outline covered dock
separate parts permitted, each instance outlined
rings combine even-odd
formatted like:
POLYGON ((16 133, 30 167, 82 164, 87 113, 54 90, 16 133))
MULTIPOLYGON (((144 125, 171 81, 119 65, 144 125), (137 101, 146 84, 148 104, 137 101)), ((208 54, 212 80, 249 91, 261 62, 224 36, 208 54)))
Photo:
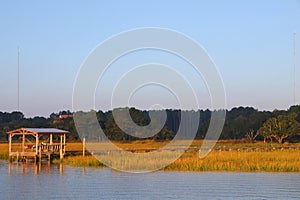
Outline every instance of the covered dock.
POLYGON ((33 158, 35 162, 39 160, 40 162, 42 158, 44 156, 48 157, 48 161, 50 161, 52 155, 59 155, 61 160, 64 156, 66 151, 65 149, 66 145, 66 135, 70 132, 54 128, 21 128, 7 132, 8 136, 9 144, 9 156, 12 161, 16 156, 20 160, 27 160, 28 157, 33 158))

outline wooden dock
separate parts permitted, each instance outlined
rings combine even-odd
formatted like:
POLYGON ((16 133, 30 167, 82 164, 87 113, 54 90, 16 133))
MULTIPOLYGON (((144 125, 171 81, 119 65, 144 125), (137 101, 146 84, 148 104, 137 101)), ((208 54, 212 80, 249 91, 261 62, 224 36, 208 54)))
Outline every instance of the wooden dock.
POLYGON ((33 158, 34 162, 41 161, 44 156, 51 162, 51 157, 55 155, 59 155, 62 160, 66 152, 65 148, 66 144, 66 134, 69 132, 53 128, 21 128, 8 132, 9 136, 9 154, 10 160, 14 160, 15 158, 19 161, 26 161, 33 158), (30 144, 26 143, 26 137, 33 137, 35 140, 35 142, 30 144), (22 139, 21 144, 13 141, 13 137, 21 137, 22 139), (59 143, 53 143, 54 139, 53 137, 56 137, 56 139, 60 140, 59 143))

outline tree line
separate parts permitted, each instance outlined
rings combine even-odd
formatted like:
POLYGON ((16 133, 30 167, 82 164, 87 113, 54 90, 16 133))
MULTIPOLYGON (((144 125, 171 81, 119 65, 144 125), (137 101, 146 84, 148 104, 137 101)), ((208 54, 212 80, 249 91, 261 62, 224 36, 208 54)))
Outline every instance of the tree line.
MULTIPOLYGON (((292 106, 286 110, 260 111, 251 107, 238 107, 226 111, 226 117, 224 127, 219 138, 224 140, 233 139, 243 139, 251 141, 261 140, 266 141, 277 141, 280 143, 287 141, 292 142, 296 142, 300 141, 299 133, 300 113, 300 105, 292 106)), ((79 141, 80 139, 73 118, 68 116, 72 113, 69 111, 62 111, 58 113, 53 113, 48 117, 40 117, 26 118, 22 112, 0 112, 0 141, 7 141, 7 131, 23 127, 33 127, 37 128, 42 127, 52 127, 66 130, 70 132, 67 137, 68 141, 79 141), (67 115, 68 117, 60 119, 60 115, 67 115)), ((209 126, 212 111, 208 110, 188 111, 169 109, 157 112, 166 112, 166 121, 162 129, 157 134, 145 139, 152 139, 157 141, 170 140, 175 136, 180 126, 182 112, 188 112, 192 115, 196 113, 200 114, 200 119, 195 123, 199 123, 195 138, 198 139, 203 139, 209 126)), ((112 111, 105 112, 101 111, 90 111, 96 115, 98 123, 109 140, 124 141, 123 142, 141 139, 125 133, 116 123, 112 111)), ((137 125, 142 126, 148 125, 150 122, 149 112, 140 110, 130 107, 129 112, 132 119, 137 125)), ((92 123, 85 131, 88 133, 89 139, 101 141, 102 139, 93 128, 92 123)), ((83 112, 78 112, 73 114, 87 115, 89 113, 83 112)), ((86 123, 93 121, 86 118, 86 123)), ((118 108, 115 111, 121 110, 125 108, 118 108)), ((187 138, 191 134, 187 132, 187 138)), ((123 124, 128 124, 125 120, 123 124)))

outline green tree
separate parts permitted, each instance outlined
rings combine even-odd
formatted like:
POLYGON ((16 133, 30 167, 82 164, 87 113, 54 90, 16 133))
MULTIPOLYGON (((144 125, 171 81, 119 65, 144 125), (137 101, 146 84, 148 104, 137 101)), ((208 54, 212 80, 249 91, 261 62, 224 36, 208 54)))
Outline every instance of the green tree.
POLYGON ((276 139, 281 145, 283 142, 283 140, 298 133, 299 126, 299 122, 296 121, 297 114, 295 113, 290 113, 292 114, 284 115, 279 115, 279 116, 275 118, 275 117, 268 119, 262 126, 259 130, 260 135, 262 135, 265 139, 268 138, 272 138, 276 139))

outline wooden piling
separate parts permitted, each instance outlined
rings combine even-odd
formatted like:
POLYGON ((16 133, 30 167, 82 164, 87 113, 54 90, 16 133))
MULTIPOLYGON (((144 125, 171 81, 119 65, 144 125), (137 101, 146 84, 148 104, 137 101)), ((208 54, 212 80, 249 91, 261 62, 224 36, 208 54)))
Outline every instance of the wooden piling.
POLYGON ((13 135, 9 134, 9 153, 10 161, 12 161, 11 153, 12 147, 12 136, 13 135))
POLYGON ((60 159, 63 159, 63 137, 61 134, 60 139, 60 151, 59 149, 60 155, 60 159))
POLYGON ((39 148, 39 162, 41 162, 42 158, 42 151, 41 146, 37 147, 39 148))
POLYGON ((85 156, 86 142, 86 141, 85 137, 83 137, 83 149, 82 152, 83 150, 82 154, 84 158, 85 156))
POLYGON ((23 132, 22 139, 22 151, 24 155, 25 149, 25 134, 23 132))

